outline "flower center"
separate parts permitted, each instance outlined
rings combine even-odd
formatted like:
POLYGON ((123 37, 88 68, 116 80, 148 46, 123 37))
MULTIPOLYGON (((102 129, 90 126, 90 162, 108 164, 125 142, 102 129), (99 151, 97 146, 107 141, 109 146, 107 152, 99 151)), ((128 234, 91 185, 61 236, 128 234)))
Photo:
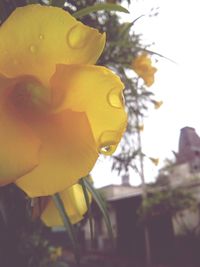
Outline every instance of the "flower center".
POLYGON ((15 107, 18 109, 25 110, 23 109, 30 110, 36 110, 34 109, 41 110, 46 110, 49 105, 49 98, 47 93, 47 89, 43 87, 38 82, 32 81, 28 81, 30 82, 23 83, 19 83, 17 84, 12 92, 11 96, 11 100, 15 107))

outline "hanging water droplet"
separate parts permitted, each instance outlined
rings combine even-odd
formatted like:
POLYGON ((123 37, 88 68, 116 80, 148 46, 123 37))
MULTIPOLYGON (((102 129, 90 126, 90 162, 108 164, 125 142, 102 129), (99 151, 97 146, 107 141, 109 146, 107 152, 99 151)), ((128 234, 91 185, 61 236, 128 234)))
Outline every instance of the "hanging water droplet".
POLYGON ((99 153, 107 155, 113 154, 112 153, 113 148, 112 147, 114 146, 108 145, 106 146, 101 146, 99 149, 99 153))
POLYGON ((36 51, 36 47, 33 45, 31 45, 30 48, 31 53, 35 53, 36 51))
POLYGON ((67 34, 66 39, 68 46, 74 49, 80 49, 84 47, 87 43, 87 39, 88 35, 87 28, 79 23, 78 24, 71 28, 67 34))
POLYGON ((40 34, 39 37, 40 40, 43 40, 44 39, 44 35, 42 34, 40 34))
POLYGON ((117 108, 123 108, 124 104, 124 102, 123 95, 120 89, 116 88, 112 89, 108 94, 108 101, 111 106, 117 108))
POLYGON ((115 150, 119 141, 118 133, 114 131, 105 131, 100 135, 99 142, 100 146, 99 147, 99 153, 101 153, 107 155, 111 155, 115 150))

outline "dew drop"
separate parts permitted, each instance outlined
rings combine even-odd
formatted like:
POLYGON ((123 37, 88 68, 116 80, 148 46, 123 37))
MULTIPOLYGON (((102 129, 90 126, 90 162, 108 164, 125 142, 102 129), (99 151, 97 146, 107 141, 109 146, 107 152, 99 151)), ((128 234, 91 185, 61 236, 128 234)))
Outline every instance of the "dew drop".
POLYGON ((44 39, 44 35, 42 34, 40 34, 39 37, 40 40, 43 40, 44 39))
POLYGON ((36 47, 33 45, 31 45, 30 48, 31 53, 35 53, 36 51, 36 47))
POLYGON ((88 33, 85 27, 85 26, 82 25, 78 23, 78 24, 71 28, 68 33, 66 37, 66 41, 70 48, 71 47, 73 49, 80 49, 84 47, 87 43, 88 33))
POLYGON ((106 145, 108 146, 101 146, 99 149, 99 153, 107 155, 110 155, 112 153, 112 149, 113 150, 111 145, 106 145))
POLYGON ((124 104, 123 94, 122 94, 121 90, 117 89, 119 88, 115 88, 111 90, 108 94, 108 101, 111 106, 117 108, 123 108, 124 104))
POLYGON ((114 152, 119 141, 118 133, 114 131, 105 131, 100 135, 99 142, 100 144, 99 149, 99 153, 107 155, 111 155, 114 152))

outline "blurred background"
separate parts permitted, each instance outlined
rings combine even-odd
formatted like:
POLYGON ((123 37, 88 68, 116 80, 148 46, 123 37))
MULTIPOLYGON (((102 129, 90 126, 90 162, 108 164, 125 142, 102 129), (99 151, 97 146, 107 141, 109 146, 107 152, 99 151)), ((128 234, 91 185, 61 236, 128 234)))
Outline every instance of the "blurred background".
MULTIPOLYGON (((95 0, 38 1, 12 0, 0 0, 0 19, 2 23, 16 7, 32 3, 36 3, 59 6, 72 13, 85 7, 101 3, 121 5, 129 10, 129 14, 113 11, 102 10, 85 16, 80 19, 85 24, 106 32, 107 36, 107 41, 105 49, 97 64, 109 67, 120 76, 125 85, 125 103, 129 118, 127 130, 122 141, 114 155, 109 160, 101 156, 92 172, 94 184, 106 203, 113 231, 115 246, 112 246, 104 220, 103 216, 96 203, 92 202, 91 207, 93 218, 94 235, 91 241, 90 227, 87 213, 83 221, 74 226, 77 234, 81 253, 81 266, 88 267, 150 267, 200 267, 200 261, 200 215, 199 211, 200 175, 200 138, 198 134, 200 130, 198 114, 200 109, 198 87, 199 81, 198 66, 200 61, 198 27, 200 19, 198 13, 199 1, 192 1, 114 0, 101 1, 95 0)), ((63 228, 46 228, 40 221, 32 219, 30 204, 22 192, 12 184, 0 189, 0 266, 5 267, 18 266, 23 267, 76 266, 69 238, 63 228)))

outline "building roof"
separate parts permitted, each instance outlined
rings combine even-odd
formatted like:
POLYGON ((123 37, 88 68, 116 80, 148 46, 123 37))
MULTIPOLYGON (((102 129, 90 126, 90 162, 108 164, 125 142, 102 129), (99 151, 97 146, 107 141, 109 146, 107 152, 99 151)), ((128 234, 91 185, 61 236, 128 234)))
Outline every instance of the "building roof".
POLYGON ((142 189, 140 186, 138 187, 127 185, 115 185, 111 184, 101 188, 100 190, 103 195, 107 201, 113 201, 122 199, 132 197, 138 196, 142 194, 142 189))

